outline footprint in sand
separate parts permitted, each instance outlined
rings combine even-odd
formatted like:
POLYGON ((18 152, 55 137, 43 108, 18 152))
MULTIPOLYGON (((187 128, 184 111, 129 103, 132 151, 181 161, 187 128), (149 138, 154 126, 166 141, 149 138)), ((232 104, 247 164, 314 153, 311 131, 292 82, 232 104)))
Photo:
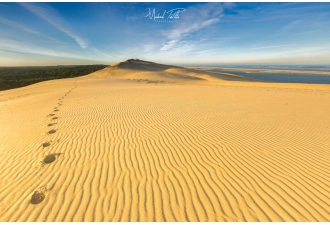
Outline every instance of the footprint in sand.
POLYGON ((42 163, 45 164, 49 164, 55 161, 62 153, 56 153, 48 155, 44 158, 42 163))
POLYGON ((37 170, 37 172, 47 164, 51 164, 52 163, 59 158, 60 155, 64 153, 53 153, 55 154, 50 154, 43 157, 44 158, 38 158, 40 159, 36 162, 35 166, 37 170))
POLYGON ((56 132, 56 130, 54 129, 51 130, 46 133, 48 134, 52 134, 56 132))
POLYGON ((46 126, 52 126, 56 124, 57 123, 50 123, 46 126))
POLYGON ((56 109, 53 111, 56 112, 60 110, 56 109))
POLYGON ((53 117, 52 120, 54 120, 58 119, 58 117, 53 117))
POLYGON ((54 116, 56 114, 49 114, 49 116, 54 116))
POLYGON ((51 143, 50 142, 46 142, 42 144, 43 147, 47 147, 50 146, 51 143))
POLYGON ((43 162, 45 163, 43 164, 49 164, 55 161, 56 160, 56 156, 52 154, 50 155, 48 155, 45 157, 43 162))
POLYGON ((47 186, 43 186, 41 187, 32 194, 31 199, 31 204, 38 204, 42 202, 46 197, 48 195, 49 191, 46 187, 47 186))

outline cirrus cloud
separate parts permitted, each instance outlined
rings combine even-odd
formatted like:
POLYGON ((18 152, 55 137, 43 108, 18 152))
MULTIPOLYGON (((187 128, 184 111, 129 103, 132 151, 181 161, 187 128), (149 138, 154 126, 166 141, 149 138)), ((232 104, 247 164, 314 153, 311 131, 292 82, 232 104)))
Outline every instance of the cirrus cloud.
POLYGON ((202 4, 194 5, 187 8, 180 18, 174 23, 174 27, 171 29, 166 31, 162 31, 162 34, 168 38, 167 42, 159 49, 163 51, 168 50, 174 47, 185 37, 192 33, 207 27, 220 21, 220 20, 223 15, 223 11, 224 7, 228 7, 231 6, 227 4, 225 5, 221 3, 204 3, 202 4))
POLYGON ((59 30, 63 32, 72 38, 78 43, 81 48, 86 48, 88 47, 88 43, 85 39, 81 37, 74 31, 69 27, 65 21, 59 14, 56 9, 53 8, 44 4, 40 4, 23 2, 24 3, 19 3, 20 5, 37 16, 41 18, 59 30))

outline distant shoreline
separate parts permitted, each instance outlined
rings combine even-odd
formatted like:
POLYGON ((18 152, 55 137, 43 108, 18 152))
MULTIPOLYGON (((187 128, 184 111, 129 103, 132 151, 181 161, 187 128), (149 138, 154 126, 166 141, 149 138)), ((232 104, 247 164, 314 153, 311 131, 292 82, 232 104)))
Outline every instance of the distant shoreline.
POLYGON ((239 76, 266 82, 289 83, 295 83, 316 84, 330 84, 330 71, 321 71, 299 70, 272 69, 236 68, 213 67, 192 67, 196 69, 203 71, 211 72, 226 73, 239 76))

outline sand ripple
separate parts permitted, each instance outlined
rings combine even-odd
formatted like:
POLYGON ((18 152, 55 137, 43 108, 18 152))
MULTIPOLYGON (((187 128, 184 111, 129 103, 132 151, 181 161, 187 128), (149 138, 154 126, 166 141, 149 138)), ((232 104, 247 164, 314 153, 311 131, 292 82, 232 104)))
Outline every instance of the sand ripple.
POLYGON ((13 91, 7 94, 9 100, 0 102, 0 153, 1 157, 0 166, 0 221, 330 221, 330 201, 330 131, 329 109, 330 95, 328 91, 308 91, 291 89, 255 88, 239 86, 207 86, 138 82, 124 80, 83 78, 46 82, 38 84, 38 91, 33 85, 17 93, 13 91), (32 96, 15 97, 29 92, 32 96), (31 198, 37 199, 32 205, 31 198), (37 190, 39 195, 34 196, 37 190))

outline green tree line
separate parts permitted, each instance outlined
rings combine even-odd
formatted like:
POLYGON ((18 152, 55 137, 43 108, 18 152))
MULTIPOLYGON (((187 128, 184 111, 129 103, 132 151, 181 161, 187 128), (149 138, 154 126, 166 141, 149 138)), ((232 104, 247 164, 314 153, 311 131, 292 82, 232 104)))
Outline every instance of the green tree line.
POLYGON ((108 65, 84 65, 82 66, 58 66, 36 67, 0 67, 0 91, 15 88, 21 87, 33 84, 39 82, 49 80, 67 78, 71 78, 86 75, 104 68, 108 65))

